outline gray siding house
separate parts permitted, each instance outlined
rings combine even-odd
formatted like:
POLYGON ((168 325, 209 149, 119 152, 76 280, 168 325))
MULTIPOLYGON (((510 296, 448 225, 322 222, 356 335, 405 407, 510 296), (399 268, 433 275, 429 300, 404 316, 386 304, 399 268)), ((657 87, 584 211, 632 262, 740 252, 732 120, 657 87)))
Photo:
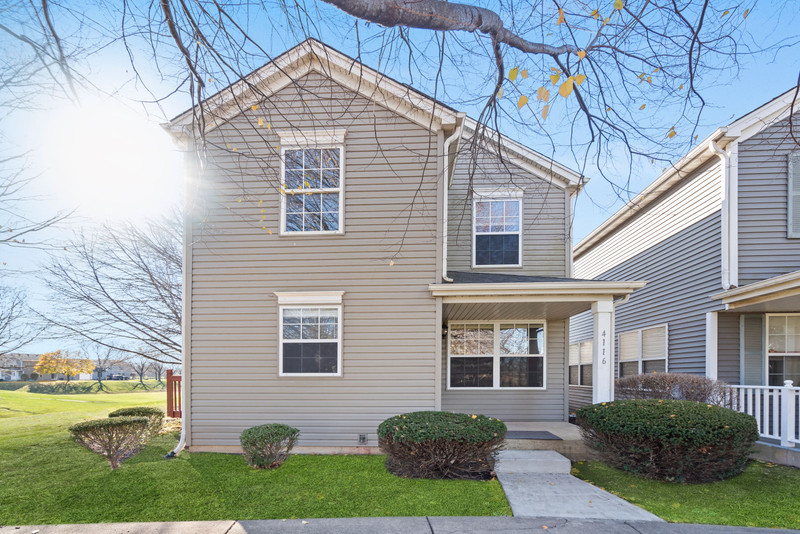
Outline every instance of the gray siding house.
MULTIPOLYGON (((643 284, 572 279, 570 205, 582 182, 579 175, 520 144, 491 132, 474 140, 477 125, 465 115, 386 76, 317 41, 308 40, 164 126, 187 151, 183 360, 185 442, 195 451, 238 451, 241 430, 271 421, 289 424, 301 429, 300 451, 375 451, 377 425, 390 415, 417 410, 448 410, 485 414, 512 421, 565 421, 567 417, 567 321, 570 316, 591 309, 599 340, 609 337, 612 303, 643 284), (205 141, 202 159, 195 156, 201 133, 205 141)), ((599 349, 597 395, 610 393, 613 366, 599 349)))
MULTIPOLYGON (((615 306, 616 370, 618 376, 659 371, 694 373, 740 385, 783 385, 785 379, 800 382, 800 151, 788 132, 793 91, 789 91, 710 135, 658 179, 574 247, 575 276, 590 279, 634 279, 647 281, 647 286, 615 306)), ((591 317, 584 313, 571 319, 570 348, 570 404, 573 409, 591 400, 591 362, 581 355, 592 343, 591 317)), ((798 131, 800 119, 794 114, 794 130, 798 131)))

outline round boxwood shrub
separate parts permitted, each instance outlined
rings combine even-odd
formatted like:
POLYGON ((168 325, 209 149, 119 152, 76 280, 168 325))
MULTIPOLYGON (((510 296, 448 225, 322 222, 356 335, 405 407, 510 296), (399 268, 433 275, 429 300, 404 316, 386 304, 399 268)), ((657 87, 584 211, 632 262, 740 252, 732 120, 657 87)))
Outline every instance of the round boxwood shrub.
POLYGON ((117 417, 85 421, 72 426, 68 429, 77 443, 91 451, 106 458, 113 470, 118 468, 123 461, 139 451, 149 432, 149 420, 145 417, 117 417))
POLYGON ((147 440, 159 434, 162 428, 165 414, 161 409, 153 407, 129 407, 119 409, 109 413, 109 418, 124 417, 145 417, 149 420, 147 440))
POLYGON ((379 447, 387 456, 387 468, 396 475, 424 478, 474 478, 483 479, 491 477, 497 453, 504 443, 506 426, 502 421, 482 415, 429 411, 422 411, 397 415, 382 422, 378 428, 379 447))
POLYGON ((266 424, 245 429, 240 436, 240 440, 245 460, 250 466, 258 469, 277 468, 287 459, 298 438, 300 430, 284 424, 266 424))
POLYGON ((616 401, 586 406, 576 411, 577 421, 588 445, 599 451, 605 461, 618 468, 650 478, 690 482, 706 482, 729 478, 741 473, 746 466, 749 454, 759 436, 756 421, 752 416, 710 404, 676 400, 637 399, 616 401))

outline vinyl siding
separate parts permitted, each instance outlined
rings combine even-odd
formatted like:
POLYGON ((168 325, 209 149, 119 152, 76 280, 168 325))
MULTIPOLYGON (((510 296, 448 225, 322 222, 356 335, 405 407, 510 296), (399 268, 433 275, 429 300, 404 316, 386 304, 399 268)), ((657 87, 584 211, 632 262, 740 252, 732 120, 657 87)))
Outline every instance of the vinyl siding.
POLYGON ((764 314, 744 314, 742 317, 741 327, 743 331, 741 350, 743 360, 742 365, 744 384, 751 385, 764 385, 765 346, 764 348, 766 318, 764 314))
POLYGON ((358 434, 368 434, 368 445, 376 445, 376 426, 387 417, 401 412, 434 408, 434 360, 441 331, 435 320, 435 303, 426 286, 438 280, 441 236, 437 229, 438 136, 317 74, 311 74, 250 110, 213 130, 209 138, 209 170, 193 192, 199 204, 193 218, 191 318, 191 446, 237 446, 241 429, 269 422, 287 423, 301 429, 300 446, 356 446, 358 434), (279 160, 274 149, 280 141, 274 133, 291 127, 309 129, 323 125, 347 129, 344 151, 344 235, 279 236, 279 160), (342 377, 278 377, 278 306, 274 291, 343 291, 342 377), (271 129, 253 127, 261 116, 271 129))
POLYGON ((622 263, 634 258, 685 229, 708 217, 721 209, 721 167, 718 158, 693 172, 692 176, 680 182, 653 204, 648 206, 623 226, 606 237, 603 241, 576 258, 574 271, 576 277, 589 279, 598 278, 622 263))
MULTIPOLYGON (((602 280, 645 280, 647 285, 633 294, 628 302, 617 306, 615 320, 615 335, 668 323, 668 371, 701 374, 705 373, 705 313, 721 310, 721 305, 707 296, 720 290, 721 236, 721 193, 720 164, 715 161, 699 169, 668 192, 654 205, 649 206, 619 230, 575 261, 576 277, 590 277, 602 280)), ((572 318, 571 342, 591 337, 591 315, 583 314, 572 318)))
POLYGON ((566 321, 547 321, 546 334, 547 351, 546 364, 546 390, 527 391, 497 390, 484 391, 447 389, 447 347, 443 346, 442 399, 442 409, 448 411, 483 414, 507 421, 566 421, 565 404, 566 358, 566 321))
MULTIPOLYGON (((787 238, 787 212, 788 154, 798 148, 789 135, 789 124, 788 119, 768 127, 739 145, 738 169, 739 243, 739 283, 743 285, 773 277, 800 269, 800 238, 787 238)), ((795 131, 800 130, 800 114, 794 114, 795 131)))
POLYGON ((592 387, 571 385, 569 388, 569 411, 573 412, 579 408, 586 405, 592 404, 593 389, 592 387))
POLYGON ((731 384, 740 384, 740 318, 739 314, 722 313, 718 313, 718 380, 731 384))
POLYGON ((509 161, 487 151, 480 152, 476 157, 464 152, 472 148, 466 139, 462 144, 461 153, 454 170, 453 182, 449 193, 448 232, 448 268, 452 271, 474 271, 513 274, 563 277, 567 275, 567 256, 570 238, 567 211, 567 193, 563 189, 516 166, 509 161), (473 189, 503 187, 509 185, 524 188, 522 207, 522 266, 493 268, 483 267, 472 269, 473 189))

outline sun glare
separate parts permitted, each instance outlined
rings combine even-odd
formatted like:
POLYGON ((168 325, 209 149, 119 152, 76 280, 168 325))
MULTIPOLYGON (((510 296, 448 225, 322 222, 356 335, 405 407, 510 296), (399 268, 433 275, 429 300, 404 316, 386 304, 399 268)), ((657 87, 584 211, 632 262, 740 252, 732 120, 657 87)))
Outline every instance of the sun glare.
POLYGON ((99 220, 136 220, 158 216, 180 202, 182 190, 182 158, 177 148, 158 124, 112 100, 97 100, 85 102, 79 107, 66 108, 56 113, 55 120, 50 120, 43 149, 45 155, 46 174, 51 184, 51 191, 66 208, 78 208, 78 215, 99 220))

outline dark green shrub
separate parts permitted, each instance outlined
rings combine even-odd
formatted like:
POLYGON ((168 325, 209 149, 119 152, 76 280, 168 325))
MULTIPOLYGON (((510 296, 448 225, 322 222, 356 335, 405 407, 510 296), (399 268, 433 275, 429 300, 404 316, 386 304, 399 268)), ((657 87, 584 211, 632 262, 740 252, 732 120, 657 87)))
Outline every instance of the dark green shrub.
POLYGON ((28 385, 27 383, 23 382, 0 382, 0 390, 12 391, 16 391, 28 385))
POLYGON ((277 468, 287 459, 298 438, 300 430, 283 424, 266 424, 245 429, 240 436, 240 440, 245 460, 250 466, 258 469, 277 468))
POLYGON ((55 382, 51 383, 43 382, 37 382, 29 384, 29 392, 43 394, 85 394, 94 392, 95 383, 79 383, 55 382))
POLYGON ((681 373, 649 373, 647 374, 627 376, 616 380, 615 395, 618 399, 643 399, 685 400, 730 407, 730 390, 725 383, 712 380, 703 376, 681 373))
POLYGON ((639 399, 635 400, 623 400, 586 406, 577 410, 577 420, 587 444, 599 451, 605 461, 618 468, 650 478, 691 482, 704 482, 725 479, 740 474, 746 466, 749 454, 759 436, 756 421, 752 416, 710 404, 676 400, 639 399))
POLYGON ((149 422, 148 434, 147 439, 151 438, 159 434, 163 425, 165 414, 162 410, 154 407, 130 407, 119 409, 109 413, 109 418, 122 417, 146 417, 149 422))
POLYGON ((68 429, 77 443, 91 451, 106 458, 113 470, 118 468, 122 461, 137 453, 146 441, 149 431, 149 420, 145 417, 117 417, 111 418, 92 420, 75 424, 68 429))
POLYGON ((424 411, 398 415, 383 421, 378 428, 379 447, 387 454, 387 468, 395 474, 423 478, 487 478, 491 476, 497 453, 504 443, 506 425, 498 419, 477 415, 443 412, 424 411))

